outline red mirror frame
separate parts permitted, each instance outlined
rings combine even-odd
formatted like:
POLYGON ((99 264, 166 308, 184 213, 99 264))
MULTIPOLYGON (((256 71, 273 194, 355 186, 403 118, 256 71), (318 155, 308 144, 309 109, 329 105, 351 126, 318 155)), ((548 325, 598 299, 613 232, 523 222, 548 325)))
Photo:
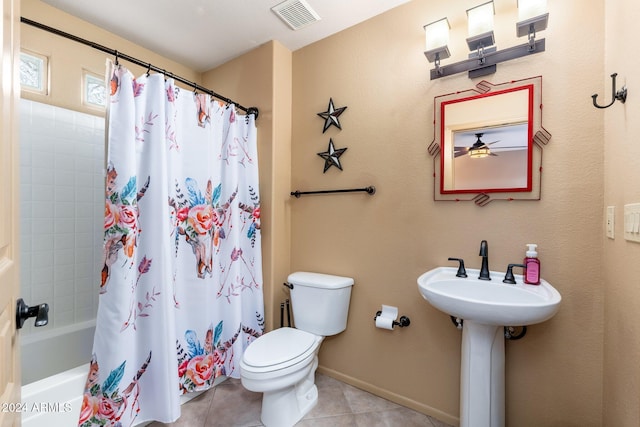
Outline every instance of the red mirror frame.
MULTIPOLYGON (((434 158, 434 201, 472 201, 481 207, 495 200, 540 200, 541 192, 542 156, 543 146, 549 142, 551 135, 542 125, 542 76, 535 77, 498 84, 493 84, 483 80, 471 89, 439 96, 434 98, 434 138, 427 150, 434 158), (453 142, 448 142, 450 146, 445 154, 445 139, 451 139, 453 133, 444 121, 448 106, 460 105, 460 103, 469 102, 465 107, 471 107, 475 101, 482 100, 501 95, 511 96, 519 91, 527 94, 527 107, 526 114, 527 128, 526 183, 493 187, 466 188, 458 189, 445 187, 444 178, 446 153, 449 158, 453 157, 453 142)), ((475 129, 500 128, 504 121, 500 114, 488 121, 486 111, 477 111, 477 113, 471 112, 469 119, 465 118, 465 123, 473 123, 472 129, 465 129, 468 133, 475 129)))

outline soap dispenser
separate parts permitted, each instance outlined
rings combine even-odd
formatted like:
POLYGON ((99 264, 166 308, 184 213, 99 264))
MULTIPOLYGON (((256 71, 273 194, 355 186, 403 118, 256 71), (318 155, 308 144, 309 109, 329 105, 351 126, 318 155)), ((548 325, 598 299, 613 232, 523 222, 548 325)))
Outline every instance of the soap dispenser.
POLYGON ((537 256, 537 250, 536 252, 537 244, 527 244, 528 248, 523 263, 525 265, 524 272, 524 282, 528 284, 535 285, 540 285, 540 262, 537 256))

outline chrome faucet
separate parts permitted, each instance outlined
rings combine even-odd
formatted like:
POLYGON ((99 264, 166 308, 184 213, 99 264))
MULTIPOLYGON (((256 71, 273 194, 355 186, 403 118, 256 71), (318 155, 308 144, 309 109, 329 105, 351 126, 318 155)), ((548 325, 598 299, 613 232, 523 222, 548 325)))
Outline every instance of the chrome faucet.
POLYGON ((479 254, 482 258, 482 261, 480 273, 478 279, 483 280, 491 280, 488 264, 488 245, 486 240, 482 240, 481 242, 479 254))

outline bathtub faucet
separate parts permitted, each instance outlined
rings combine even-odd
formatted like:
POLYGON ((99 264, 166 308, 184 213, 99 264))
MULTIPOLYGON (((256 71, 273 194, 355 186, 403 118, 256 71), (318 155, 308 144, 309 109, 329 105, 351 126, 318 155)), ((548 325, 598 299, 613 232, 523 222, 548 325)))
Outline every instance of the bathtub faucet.
POLYGON ((22 298, 17 299, 16 314, 16 328, 19 329, 23 327, 25 320, 31 317, 36 317, 35 324, 36 328, 37 327, 43 326, 48 324, 48 314, 49 308, 48 304, 44 303, 39 305, 30 307, 24 302, 22 298))

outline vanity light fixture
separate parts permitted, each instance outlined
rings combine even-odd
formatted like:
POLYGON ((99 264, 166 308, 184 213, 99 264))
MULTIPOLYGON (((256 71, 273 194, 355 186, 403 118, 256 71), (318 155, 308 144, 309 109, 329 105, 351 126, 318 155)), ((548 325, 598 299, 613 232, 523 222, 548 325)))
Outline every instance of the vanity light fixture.
POLYGON ((496 52, 494 33, 493 31, 494 23, 494 17, 495 11, 493 1, 490 1, 467 10, 468 32, 467 44, 470 51, 469 58, 477 59, 477 64, 483 71, 482 75, 493 74, 496 70, 496 64, 485 66, 485 53, 496 52))
POLYGON ((436 72, 439 70, 440 60, 450 57, 450 53, 448 47, 450 25, 447 18, 444 18, 426 25, 424 27, 426 39, 426 49, 424 53, 429 62, 434 62, 436 72))
POLYGON ((547 0, 517 0, 518 10, 518 36, 523 36, 529 32, 521 33, 520 32, 521 27, 528 27, 528 21, 532 19, 534 24, 538 22, 545 23, 544 27, 539 27, 540 30, 546 28, 546 19, 535 19, 537 18, 546 16, 548 19, 548 14, 546 13, 547 7, 547 0))
POLYGON ((518 8, 518 21, 516 25, 516 33, 518 37, 528 36, 528 43, 500 50, 494 46, 495 42, 493 30, 494 7, 493 0, 467 10, 469 36, 466 40, 470 51, 469 58, 452 64, 442 65, 439 61, 450 56, 448 46, 429 39, 435 38, 435 25, 445 20, 448 27, 448 22, 445 18, 425 26, 427 42, 427 48, 425 54, 429 62, 435 62, 435 68, 430 71, 431 80, 467 71, 470 79, 495 73, 498 63, 545 51, 545 39, 535 40, 536 33, 547 28, 549 14, 546 11, 546 0, 517 0, 518 8))
POLYGON ((488 2, 467 10, 468 32, 467 44, 470 51, 480 50, 486 47, 492 46, 495 42, 493 30, 494 22, 494 17, 495 11, 493 1, 488 2))

